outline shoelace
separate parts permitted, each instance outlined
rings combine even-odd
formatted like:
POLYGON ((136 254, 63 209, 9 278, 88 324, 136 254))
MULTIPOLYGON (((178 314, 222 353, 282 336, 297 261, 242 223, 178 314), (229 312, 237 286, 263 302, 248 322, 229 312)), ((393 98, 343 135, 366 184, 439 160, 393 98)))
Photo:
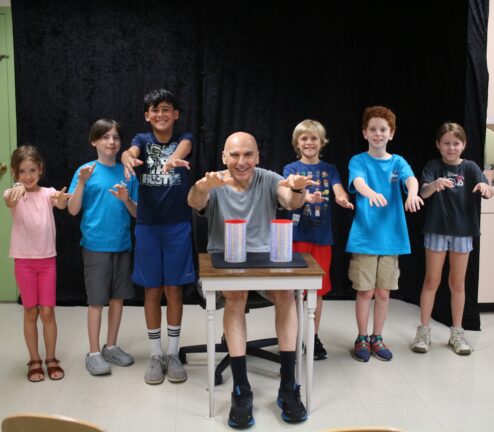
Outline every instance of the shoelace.
POLYGON ((154 356, 153 358, 152 356, 149 367, 152 368, 156 367, 157 366, 161 367, 162 366, 162 362, 160 358, 156 356, 154 356))
POLYGON ((387 348, 383 342, 381 341, 383 340, 377 340, 371 344, 372 348, 374 351, 387 350, 387 348))
POLYGON ((471 345, 470 345, 466 336, 464 333, 465 332, 453 331, 452 336, 453 341, 453 345, 457 348, 463 345, 466 345, 471 348, 471 345))

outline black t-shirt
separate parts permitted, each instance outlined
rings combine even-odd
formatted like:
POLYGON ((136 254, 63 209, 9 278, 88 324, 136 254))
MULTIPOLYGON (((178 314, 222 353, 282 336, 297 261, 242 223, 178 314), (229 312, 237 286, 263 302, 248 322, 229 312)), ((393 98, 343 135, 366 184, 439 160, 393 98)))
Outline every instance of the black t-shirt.
POLYGON ((440 158, 428 162, 424 168, 422 175, 422 183, 430 183, 441 177, 449 179, 454 183, 454 187, 433 193, 425 202, 426 215, 424 229, 424 233, 457 236, 476 236, 480 234, 479 223, 480 206, 479 193, 472 193, 475 186, 481 182, 487 183, 487 180, 477 164, 472 161, 464 160, 458 165, 447 165, 440 158))

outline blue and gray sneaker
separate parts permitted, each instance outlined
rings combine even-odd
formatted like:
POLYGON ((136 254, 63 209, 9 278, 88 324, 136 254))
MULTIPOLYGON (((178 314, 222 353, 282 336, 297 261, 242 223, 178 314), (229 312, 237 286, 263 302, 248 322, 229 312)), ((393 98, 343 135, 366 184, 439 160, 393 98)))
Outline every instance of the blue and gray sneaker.
POLYGON ((390 361, 393 356, 390 350, 386 346, 383 342, 381 335, 371 335, 370 339, 371 351, 374 356, 379 359, 383 361, 390 361))
POLYGON ((235 429, 245 429, 249 428, 255 424, 255 420, 252 415, 253 407, 253 394, 249 387, 237 386, 233 390, 231 399, 232 403, 228 421, 229 426, 235 429))
POLYGON ((362 362, 368 362, 370 358, 370 348, 369 339, 367 335, 359 335, 355 342, 354 348, 351 352, 352 357, 356 360, 362 362))

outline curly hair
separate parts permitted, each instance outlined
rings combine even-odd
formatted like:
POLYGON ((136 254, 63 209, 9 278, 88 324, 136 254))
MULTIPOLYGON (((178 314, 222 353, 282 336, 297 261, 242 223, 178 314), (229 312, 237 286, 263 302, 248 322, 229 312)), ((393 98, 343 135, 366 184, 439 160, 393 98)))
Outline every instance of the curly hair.
POLYGON ((364 111, 362 122, 362 129, 367 129, 369 121, 373 118, 381 118, 387 121, 390 128, 393 133, 396 129, 396 117, 394 113, 390 109, 383 106, 373 106, 371 107, 367 107, 364 111))

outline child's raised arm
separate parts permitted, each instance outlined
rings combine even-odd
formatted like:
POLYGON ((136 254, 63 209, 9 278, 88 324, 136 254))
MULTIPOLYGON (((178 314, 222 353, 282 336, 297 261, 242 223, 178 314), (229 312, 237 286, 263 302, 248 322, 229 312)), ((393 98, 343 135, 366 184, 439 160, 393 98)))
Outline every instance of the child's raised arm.
POLYGON ((139 147, 133 145, 127 150, 123 152, 121 158, 121 162, 124 167, 124 174, 126 179, 129 180, 131 175, 135 175, 134 168, 143 164, 143 162, 139 159, 140 151, 139 147))
POLYGON ((335 195, 335 202, 339 205, 344 208, 352 209, 353 211, 354 207, 353 204, 349 201, 349 197, 347 193, 344 189, 342 185, 343 184, 338 183, 333 185, 333 191, 335 195))
POLYGON ((82 206, 82 202, 85 185, 86 181, 90 178, 95 168, 96 162, 91 165, 85 166, 80 169, 78 175, 78 182, 76 187, 74 191, 71 195, 68 201, 68 210, 70 214, 74 216, 78 214, 82 206))
POLYGON ((473 193, 480 192, 481 196, 486 199, 490 199, 494 194, 494 187, 487 184, 488 183, 481 182, 474 187, 473 192, 473 193))
POLYGON ((190 163, 184 159, 192 152, 192 143, 190 139, 182 139, 173 154, 170 156, 162 167, 163 174, 172 168, 179 167, 184 167, 190 170, 190 163))
POLYGON ((7 190, 4 194, 4 199, 7 206, 7 207, 11 208, 15 207, 21 198, 26 196, 26 192, 25 188, 22 184, 18 184, 16 183, 13 187, 7 190))
POLYGON ((131 215, 135 218, 137 214, 137 204, 130 198, 128 189, 126 185, 121 183, 122 184, 115 184, 109 191, 112 195, 124 203, 130 215, 131 215))
POLYGON ((446 188, 450 188, 454 187, 452 180, 445 178, 438 178, 430 183, 423 183, 423 184, 420 190, 420 196, 423 198, 429 198, 433 193, 442 191, 446 189, 446 188))
POLYGON ((409 176, 405 182, 408 191, 408 195, 405 204, 405 211, 415 212, 419 210, 424 204, 423 200, 418 196, 418 180, 413 176, 409 176))
POLYGON ((67 189, 67 187, 63 187, 60 191, 57 191, 52 194, 51 197, 54 202, 54 204, 57 208, 62 210, 66 208, 67 206, 68 197, 69 195, 65 192, 67 189))
POLYGON ((382 194, 376 192, 367 185, 365 181, 362 177, 357 177, 353 180, 353 184, 356 190, 362 195, 368 198, 370 206, 383 207, 387 205, 387 201, 382 194))

